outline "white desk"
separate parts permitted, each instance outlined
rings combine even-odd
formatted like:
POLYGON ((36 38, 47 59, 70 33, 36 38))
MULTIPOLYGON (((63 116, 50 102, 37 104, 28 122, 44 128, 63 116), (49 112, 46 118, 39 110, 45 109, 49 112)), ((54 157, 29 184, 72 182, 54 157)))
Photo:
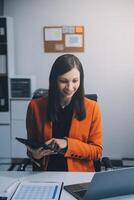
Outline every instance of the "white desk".
MULTIPOLYGON (((83 182, 87 182, 91 181, 92 177, 93 177, 94 173, 82 172, 83 173, 75 172, 27 172, 9 171, 1 171, 0 174, 0 191, 1 193, 6 189, 13 183, 18 180, 21 181, 21 180, 44 181, 60 181, 64 182, 64 185, 79 183, 83 182)), ((60 200, 75 200, 75 198, 63 189, 60 200)))
MULTIPOLYGON (((21 181, 21 180, 44 181, 60 181, 64 182, 64 185, 73 184, 78 183, 91 181, 94 174, 95 173, 81 172, 83 173, 75 172, 32 172, 28 171, 24 172, 12 171, 0 171, 0 194, 6 189, 13 183, 18 180, 21 181)), ((60 200, 76 200, 76 199, 63 189, 60 200)), ((134 195, 130 195, 128 196, 119 197, 111 198, 106 199, 108 200, 134 200, 134 195)))

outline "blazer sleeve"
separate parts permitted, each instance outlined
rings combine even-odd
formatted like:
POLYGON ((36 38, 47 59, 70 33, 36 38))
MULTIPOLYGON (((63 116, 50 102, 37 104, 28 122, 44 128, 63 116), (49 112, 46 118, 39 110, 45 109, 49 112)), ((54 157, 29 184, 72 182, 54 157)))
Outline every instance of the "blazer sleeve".
POLYGON ((28 139, 38 142, 44 141, 43 134, 43 128, 44 124, 42 123, 44 123, 43 118, 44 113, 43 112, 44 108, 43 110, 43 103, 41 99, 41 101, 39 100, 31 100, 31 102, 30 102, 27 110, 26 123, 27 135, 28 139))
MULTIPOLYGON (((90 124, 88 135, 85 136, 86 139, 83 140, 83 138, 79 139, 73 138, 67 138, 68 140, 68 148, 65 154, 65 157, 67 157, 83 159, 93 160, 100 159, 102 155, 102 125, 101 114, 100 109, 98 103, 97 104, 95 101, 93 110, 92 112, 92 116, 89 124, 90 124)), ((80 133, 79 134, 80 136, 80 133)))
POLYGON ((35 134, 34 133, 36 128, 35 123, 34 113, 32 107, 32 103, 30 102, 28 106, 26 118, 26 126, 27 134, 27 138, 31 140, 34 140, 35 134))

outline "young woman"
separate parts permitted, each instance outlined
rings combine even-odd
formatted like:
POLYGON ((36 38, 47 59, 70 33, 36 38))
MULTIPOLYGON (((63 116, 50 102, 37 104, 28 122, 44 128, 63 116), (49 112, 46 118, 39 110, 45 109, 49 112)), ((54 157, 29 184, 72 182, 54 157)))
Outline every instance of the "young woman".
POLYGON ((33 170, 63 171, 81 171, 83 172, 94 171, 94 167, 93 160, 100 159, 102 155, 102 134, 101 115, 98 103, 92 100, 87 99, 84 95, 84 75, 82 65, 78 58, 71 54, 66 54, 57 58, 53 65, 50 73, 49 82, 49 88, 48 97, 43 97, 36 99, 32 99, 28 107, 26 124, 27 126, 28 139, 32 140, 37 143, 42 142, 50 145, 52 149, 45 149, 41 148, 35 149, 28 147, 28 156, 34 159, 33 170), (35 162, 39 163, 41 167, 34 165, 35 162))

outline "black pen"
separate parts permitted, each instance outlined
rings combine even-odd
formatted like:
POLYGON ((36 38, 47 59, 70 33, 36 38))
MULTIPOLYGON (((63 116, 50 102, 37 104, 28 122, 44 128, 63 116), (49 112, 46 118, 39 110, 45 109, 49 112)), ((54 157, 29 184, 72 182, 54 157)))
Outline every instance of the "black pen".
POLYGON ((35 164, 36 164, 36 166, 40 167, 40 164, 32 158, 30 156, 30 160, 35 164))

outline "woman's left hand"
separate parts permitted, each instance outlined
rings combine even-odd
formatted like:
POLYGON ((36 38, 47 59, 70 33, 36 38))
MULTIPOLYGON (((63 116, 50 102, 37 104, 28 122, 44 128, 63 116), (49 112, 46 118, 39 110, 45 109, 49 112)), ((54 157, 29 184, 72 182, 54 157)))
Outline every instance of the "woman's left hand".
POLYGON ((52 138, 46 142, 46 144, 50 144, 51 145, 53 150, 58 150, 59 151, 63 149, 67 148, 67 140, 66 139, 62 139, 52 138))

